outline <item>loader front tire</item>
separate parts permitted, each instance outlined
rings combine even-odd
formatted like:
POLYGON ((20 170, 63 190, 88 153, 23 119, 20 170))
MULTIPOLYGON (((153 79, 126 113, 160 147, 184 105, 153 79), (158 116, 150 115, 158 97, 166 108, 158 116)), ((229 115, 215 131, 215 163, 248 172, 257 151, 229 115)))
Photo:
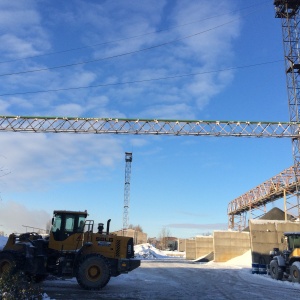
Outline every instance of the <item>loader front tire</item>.
POLYGON ((279 265, 278 267, 278 263, 277 260, 272 260, 270 264, 270 274, 273 279, 278 280, 282 280, 283 278, 283 270, 279 265))
POLYGON ((79 285, 83 288, 89 290, 98 290, 103 288, 109 282, 111 275, 111 270, 110 265, 107 259, 103 255, 92 254, 82 258, 78 266, 76 274, 76 278, 79 285))
POLYGON ((10 273, 16 270, 16 262, 13 254, 6 252, 2 252, 4 253, 0 253, 0 276, 1 278, 4 273, 10 273))
POLYGON ((300 283, 300 262, 294 262, 291 267, 290 269, 290 273, 292 282, 295 282, 300 283))

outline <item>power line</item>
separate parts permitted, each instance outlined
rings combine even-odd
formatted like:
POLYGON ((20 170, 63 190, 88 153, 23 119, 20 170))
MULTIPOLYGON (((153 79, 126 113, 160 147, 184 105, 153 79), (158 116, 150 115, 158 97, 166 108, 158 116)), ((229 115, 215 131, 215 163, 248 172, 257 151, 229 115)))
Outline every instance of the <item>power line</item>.
POLYGON ((90 48, 107 45, 110 44, 118 42, 137 38, 149 35, 173 30, 173 29, 182 27, 190 25, 196 23, 201 22, 222 16, 232 13, 244 10, 248 10, 249 8, 266 5, 269 1, 266 1, 262 3, 249 6, 236 10, 230 11, 226 13, 209 17, 204 19, 192 21, 187 23, 179 24, 179 25, 146 33, 144 33, 124 38, 109 41, 101 43, 96 43, 96 44, 79 47, 62 50, 53 52, 48 52, 48 53, 30 56, 25 57, 16 59, 8 60, 4 61, 0 61, 0 64, 2 64, 19 61, 29 59, 42 57, 51 55, 64 53, 90 48))
POLYGON ((122 82, 103 84, 94 85, 78 87, 63 88, 57 89, 52 89, 36 91, 21 92, 13 93, 0 94, 0 96, 11 96, 16 95, 35 94, 40 93, 57 92, 62 91, 75 90, 93 88, 102 87, 115 86, 129 84, 133 84, 149 82, 156 81, 173 79, 187 77, 202 75, 227 71, 247 68, 260 66, 270 64, 281 62, 283 61, 281 58, 280 60, 276 60, 272 61, 259 63, 248 65, 227 68, 216 70, 200 72, 185 74, 176 75, 156 78, 137 80, 122 82))
MULTIPOLYGON (((86 64, 97 62, 110 59, 121 57, 146 51, 147 51, 168 45, 177 42, 194 37, 199 35, 216 29, 237 21, 237 20, 241 18, 239 17, 229 21, 208 29, 200 32, 179 38, 166 42, 152 46, 144 48, 137 50, 131 51, 102 58, 96 59, 80 62, 63 65, 45 68, 30 70, 10 73, 0 74, 0 77, 15 75, 19 75, 24 74, 44 71, 63 68, 71 67, 86 64)), ((253 11, 253 12, 246 14, 246 16, 251 14, 256 11, 253 11)))

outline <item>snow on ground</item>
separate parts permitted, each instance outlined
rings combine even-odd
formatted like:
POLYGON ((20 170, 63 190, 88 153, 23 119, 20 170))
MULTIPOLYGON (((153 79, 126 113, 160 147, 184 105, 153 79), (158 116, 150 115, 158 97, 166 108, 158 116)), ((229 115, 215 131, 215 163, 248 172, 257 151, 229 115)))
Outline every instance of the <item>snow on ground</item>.
POLYGON ((135 256, 136 258, 141 259, 170 259, 176 257, 176 258, 185 256, 185 253, 183 253, 176 251, 162 251, 156 248, 150 244, 148 243, 143 243, 145 244, 136 245, 134 246, 135 256))
MULTIPOLYGON (((240 278, 246 280, 247 282, 255 284, 265 282, 262 284, 273 289, 277 287, 300 290, 300 284, 296 284, 288 281, 289 280, 278 281, 274 280, 268 275, 252 274, 251 264, 252 266, 251 256, 251 252, 250 250, 240 256, 223 263, 210 262, 206 263, 201 263, 193 262, 193 265, 189 265, 190 267, 197 268, 207 268, 212 270, 219 269, 221 273, 223 269, 230 269, 239 270, 240 278)), ((143 267, 147 269, 147 265, 153 261, 160 261, 162 262, 166 260, 174 259, 174 256, 170 257, 169 255, 179 255, 181 252, 165 251, 161 251, 157 249, 150 244, 146 243, 147 244, 136 245, 135 250, 136 258, 144 260, 148 260, 148 263, 143 267)), ((116 279, 112 277, 112 285, 117 279, 118 285, 130 282, 130 276, 139 276, 143 273, 143 276, 150 276, 148 268, 146 275, 141 267, 141 270, 134 272, 128 276, 121 276, 116 279), (140 271, 142 273, 138 275, 140 271)), ((47 280, 45 283, 48 288, 52 286, 54 290, 61 285, 63 287, 68 284, 72 283, 77 286, 75 278, 67 280, 47 280)), ((177 256, 174 262, 174 272, 180 274, 182 271, 182 265, 176 265, 180 263, 177 256)), ((3 248, 7 241, 7 237, 0 236, 0 250, 3 248)), ((43 299, 50 299, 45 292, 43 299)), ((185 253, 181 253, 182 257, 180 260, 184 257, 185 253)), ((183 258, 182 262, 187 262, 183 258)), ((167 267, 170 267, 169 263, 167 267)), ((156 268, 159 265, 155 265, 156 268)))

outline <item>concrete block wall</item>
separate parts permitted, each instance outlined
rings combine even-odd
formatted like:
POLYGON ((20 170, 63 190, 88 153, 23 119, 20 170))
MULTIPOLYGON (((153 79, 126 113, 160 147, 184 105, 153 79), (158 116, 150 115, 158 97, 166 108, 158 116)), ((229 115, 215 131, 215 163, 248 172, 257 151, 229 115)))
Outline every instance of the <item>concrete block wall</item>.
POLYGON ((269 252, 275 248, 279 248, 282 252, 287 246, 285 242, 282 243, 283 232, 300 231, 300 223, 298 222, 267 220, 250 220, 249 223, 251 244, 252 256, 252 263, 269 263, 270 261, 269 252))
POLYGON ((196 259, 196 240, 194 239, 187 239, 186 242, 186 259, 188 260, 192 260, 196 259))
POLYGON ((194 238, 185 240, 186 249, 185 247, 186 255, 186 259, 189 260, 194 260, 198 258, 206 255, 212 252, 213 250, 213 237, 211 236, 197 236, 194 238))
POLYGON ((178 251, 181 252, 185 252, 186 250, 186 239, 178 239, 178 251))
POLYGON ((269 263, 269 252, 275 247, 280 249, 281 251, 286 249, 286 242, 282 243, 283 232, 287 232, 300 231, 300 222, 265 220, 249 220, 249 226, 250 232, 222 231, 214 231, 213 236, 214 237, 198 236, 193 239, 186 240, 186 259, 193 260, 208 254, 212 251, 214 251, 214 262, 225 262, 243 254, 251 249, 252 253, 252 263, 269 263))
POLYGON ((250 236, 248 232, 221 231, 214 231, 213 237, 214 239, 214 262, 225 262, 231 259, 241 255, 250 250, 250 236))
POLYGON ((196 241, 196 248, 195 259, 199 258, 212 252, 213 250, 213 236, 196 236, 195 243, 196 241))

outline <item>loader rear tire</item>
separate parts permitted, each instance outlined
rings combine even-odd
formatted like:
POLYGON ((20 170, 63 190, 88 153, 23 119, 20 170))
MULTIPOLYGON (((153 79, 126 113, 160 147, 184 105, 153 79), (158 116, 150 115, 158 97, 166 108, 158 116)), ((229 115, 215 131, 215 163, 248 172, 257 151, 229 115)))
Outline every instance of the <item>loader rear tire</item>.
POLYGON ((4 253, 0 253, 0 276, 1 278, 4 273, 9 273, 13 272, 17 269, 16 266, 16 262, 15 258, 13 254, 6 252, 2 252, 4 253))
POLYGON ((291 267, 290 269, 290 273, 292 282, 295 282, 300 283, 300 262, 294 262, 291 267))
POLYGON ((31 280, 36 283, 40 283, 44 281, 48 276, 48 274, 44 275, 35 275, 31 276, 31 280))
POLYGON ((283 270, 279 265, 278 267, 278 263, 277 260, 272 260, 270 264, 270 274, 273 279, 278 280, 282 280, 283 278, 283 270))
POLYGON ((110 265, 107 259, 101 255, 93 254, 84 257, 79 264, 77 269, 76 276, 78 284, 83 288, 89 290, 98 290, 104 287, 109 282, 111 275, 111 270, 110 265))

